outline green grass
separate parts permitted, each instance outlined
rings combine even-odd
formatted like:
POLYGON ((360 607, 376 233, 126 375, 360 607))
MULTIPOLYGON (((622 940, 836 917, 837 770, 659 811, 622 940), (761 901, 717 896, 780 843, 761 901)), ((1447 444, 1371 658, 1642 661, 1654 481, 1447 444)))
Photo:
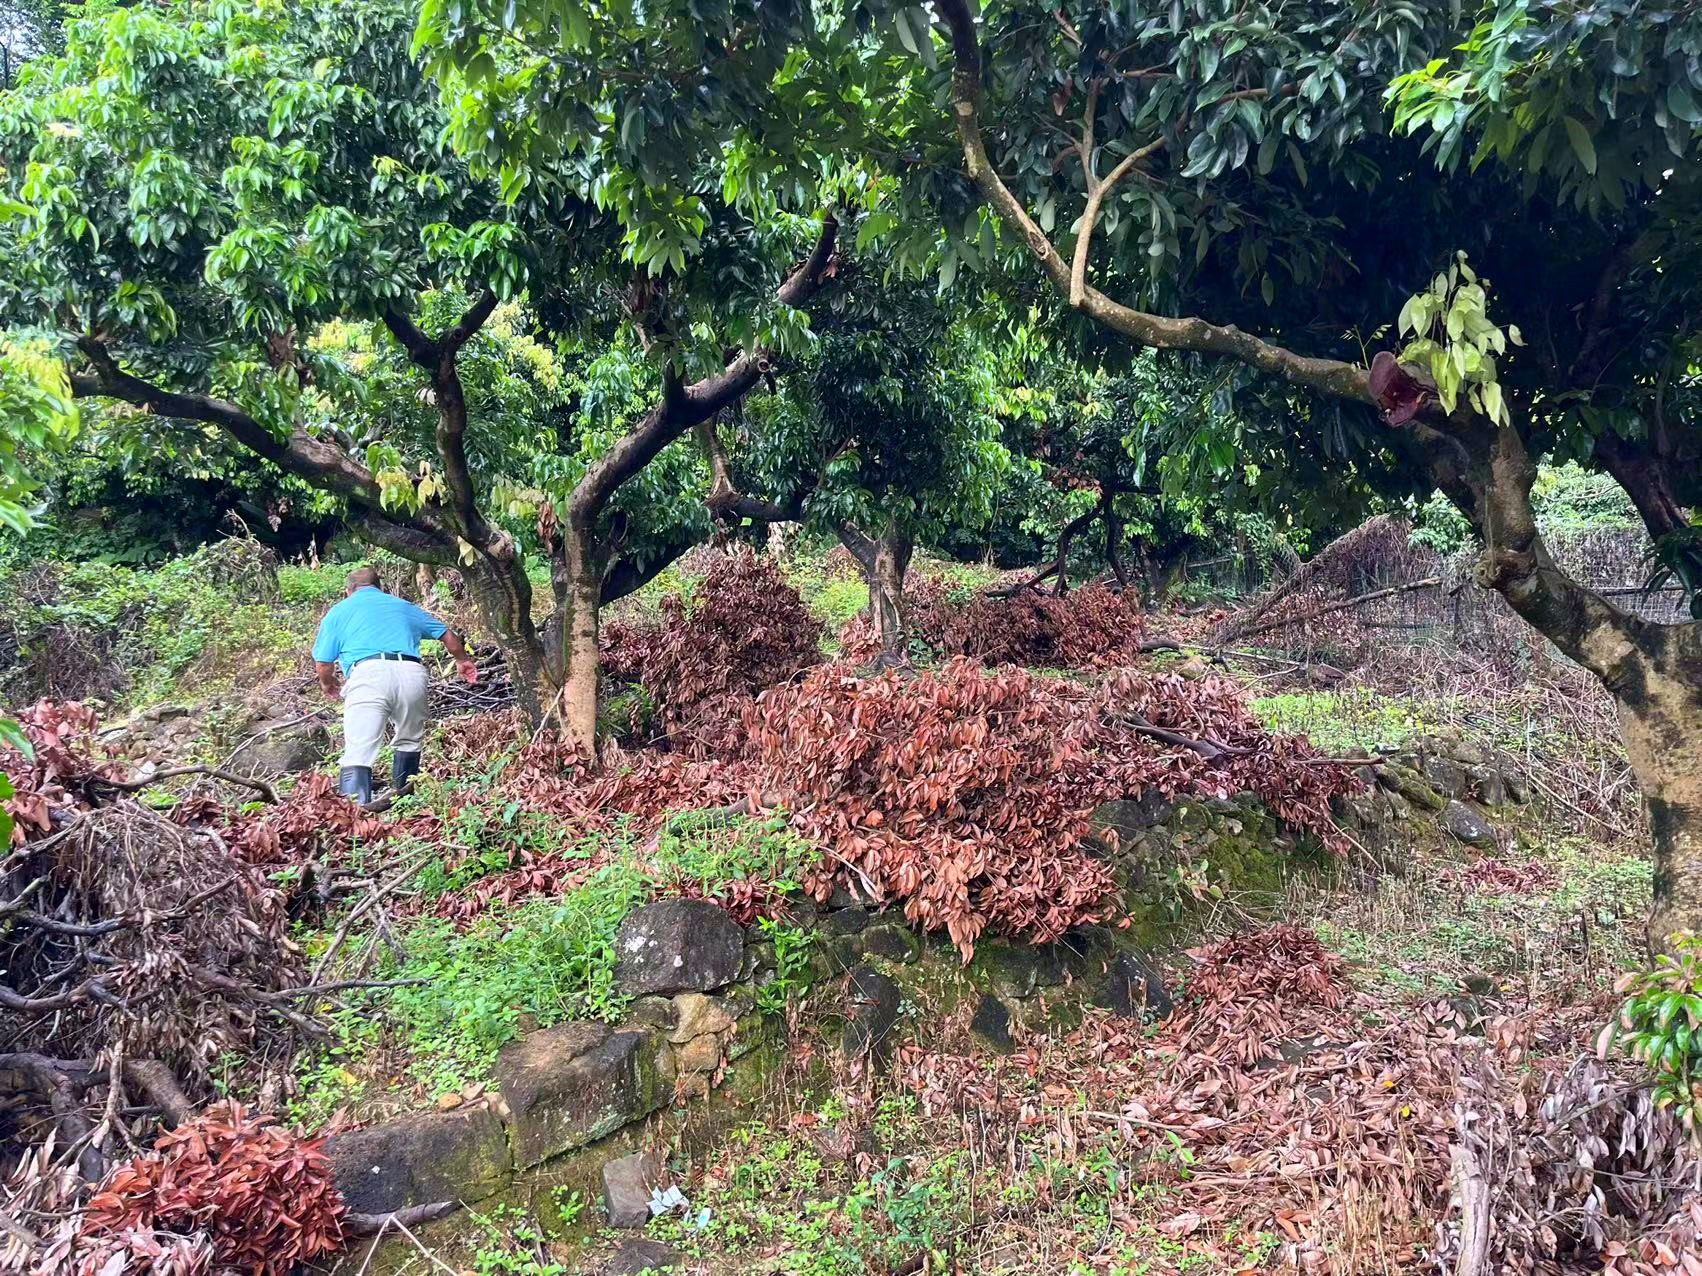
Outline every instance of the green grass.
POLYGON ((1644 944, 1643 925, 1653 883, 1650 861, 1630 848, 1613 849, 1580 838, 1566 837, 1532 847, 1526 843, 1509 852, 1503 860, 1548 875, 1528 890, 1463 889, 1437 877, 1443 866, 1433 861, 1410 867, 1404 877, 1382 876, 1370 893, 1320 900, 1327 912, 1313 922, 1322 941, 1361 967, 1366 975, 1418 996, 1458 992, 1461 978, 1482 974, 1506 982, 1561 989, 1581 998, 1606 987, 1640 959, 1644 944))
MULTIPOLYGON (((690 1251, 758 1257, 784 1256, 784 1270, 797 1276, 841 1276, 896 1269, 922 1252, 934 1258, 934 1270, 946 1270, 945 1257, 966 1235, 970 1221, 971 1183, 978 1170, 964 1151, 930 1149, 926 1156, 892 1154, 878 1159, 869 1171, 843 1182, 807 1136, 793 1136, 758 1121, 735 1130, 729 1142, 738 1159, 726 1181, 693 1201, 694 1209, 708 1208, 707 1226, 696 1228, 689 1221, 670 1218, 652 1224, 651 1233, 690 1251)), ((883 1099, 876 1110, 874 1136, 889 1147, 909 1133, 912 1147, 920 1134, 914 1096, 904 1095, 883 1099)))
MULTIPOLYGON (((658 893, 696 887, 709 890, 751 878, 789 888, 815 855, 777 821, 746 821, 718 828, 678 816, 647 853, 625 834, 572 840, 568 831, 551 817, 508 809, 499 813, 471 805, 451 817, 445 842, 462 850, 453 862, 438 857, 424 863, 415 885, 429 902, 510 867, 522 851, 566 846, 559 854, 595 865, 581 886, 561 896, 530 899, 509 907, 496 902, 464 931, 438 916, 419 917, 397 934, 400 951, 378 942, 372 979, 421 981, 350 1002, 332 1017, 338 1043, 303 1065, 294 1117, 315 1124, 344 1104, 385 1102, 381 1074, 401 1073, 403 1084, 427 1097, 485 1080, 501 1046, 529 1030, 573 1019, 618 1020, 628 1005, 615 980, 617 929, 628 912, 658 893)), ((309 941, 309 951, 322 951, 330 936, 309 941)), ((361 952, 363 943, 351 940, 346 951, 361 952)), ((409 853, 399 845, 391 858, 409 853)))
POLYGON ((1367 689, 1352 690, 1288 693, 1254 699, 1250 708, 1271 731, 1307 735, 1318 749, 1331 754, 1351 754, 1378 747, 1401 745, 1427 728, 1422 708, 1414 701, 1383 696, 1367 689))
MULTIPOLYGON (((0 603, 22 647, 56 642, 55 631, 72 630, 98 654, 88 657, 114 667, 119 701, 134 707, 179 695, 188 685, 203 690, 237 681, 253 684, 279 676, 311 637, 320 604, 302 605, 335 582, 340 593, 343 567, 280 569, 281 598, 272 595, 262 556, 246 551, 241 542, 225 541, 149 570, 95 562, 60 564, 44 586, 29 568, 17 568, 0 579, 0 603)), ((18 700, 33 694, 33 689, 15 683, 5 689, 18 700)))
POLYGON ((866 584, 861 579, 835 578, 827 581, 804 600, 807 607, 834 634, 853 618, 868 608, 869 594, 866 584))

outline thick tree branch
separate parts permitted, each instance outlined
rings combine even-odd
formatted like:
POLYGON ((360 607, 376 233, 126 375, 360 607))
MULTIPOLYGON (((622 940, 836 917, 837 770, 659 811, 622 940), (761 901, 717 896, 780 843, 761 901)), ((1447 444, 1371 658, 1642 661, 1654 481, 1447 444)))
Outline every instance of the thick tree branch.
POLYGON ((437 343, 415 324, 412 318, 393 305, 385 309, 381 316, 385 325, 407 353, 411 361, 428 372, 435 370, 439 355, 437 343))
POLYGON ((378 548, 388 550, 410 561, 444 567, 456 566, 460 559, 452 536, 431 533, 399 523, 374 509, 356 513, 351 518, 351 526, 364 541, 378 548))
POLYGON ((875 541, 849 522, 840 521, 835 523, 835 531, 845 548, 864 570, 865 574, 872 574, 875 570, 878 547, 875 541))
POLYGON ((216 397, 163 390, 120 368, 104 345, 86 336, 76 343, 93 371, 71 373, 70 382, 75 398, 108 398, 126 402, 159 416, 214 425, 244 448, 316 486, 362 504, 376 507, 379 503, 378 485, 369 472, 340 448, 297 427, 284 442, 237 405, 216 397))
POLYGON ((733 483, 730 462, 713 418, 697 426, 697 433, 709 462, 712 486, 704 502, 714 516, 730 516, 768 524, 800 521, 814 482, 800 486, 783 502, 765 501, 742 492, 733 483))
POLYGON ((1688 517, 1673 487, 1677 464, 1652 454, 1652 443, 1629 442, 1609 430, 1597 437, 1593 450, 1593 457, 1619 484, 1631 499, 1652 539, 1657 539, 1688 526, 1688 517))
POLYGON ((1112 493, 1108 488, 1102 491, 1099 499, 1092 508, 1067 523, 1059 534, 1056 558, 1052 571, 1056 575, 1055 592, 1061 597, 1068 591, 1068 555, 1075 537, 1084 531, 1108 511, 1112 493))
POLYGON ((659 547, 653 547, 641 558, 630 555, 617 556, 604 573, 600 603, 606 605, 636 592, 700 542, 700 536, 687 528, 659 547))
POLYGON ((497 307, 497 296, 487 288, 474 301, 453 328, 446 332, 440 344, 444 354, 456 354, 482 327, 497 307))
POLYGON ((953 107, 968 174, 999 214, 1019 231, 1053 284, 1078 308, 1103 325, 1142 345, 1225 356, 1280 376, 1293 383, 1330 396, 1370 403, 1366 369, 1340 360, 1304 356, 1231 326, 1220 326, 1196 317, 1178 318, 1157 315, 1124 306, 1085 284, 1079 300, 1072 297, 1071 268, 991 165, 980 126, 981 62, 975 20, 966 0, 935 0, 936 8, 950 31, 954 56, 953 107))
MULTIPOLYGON (((687 386, 669 385, 659 403, 588 470, 572 492, 567 518, 578 533, 588 533, 617 489, 658 455, 662 449, 692 428, 738 400, 755 385, 770 354, 759 347, 739 354, 723 371, 687 386)), ((836 217, 825 213, 817 242, 805 262, 792 272, 777 290, 777 301, 790 306, 802 305, 819 287, 834 250, 838 226, 836 217)))
POLYGON ((491 316, 497 303, 495 294, 486 288, 466 310, 459 321, 439 339, 431 339, 405 314, 393 306, 385 309, 382 319, 415 364, 429 373, 438 420, 434 438, 442 465, 448 501, 466 538, 482 547, 490 532, 479 508, 465 447, 468 410, 458 368, 459 352, 491 316))
POLYGON ((1501 593, 1515 610, 1569 657, 1597 676, 1610 691, 1618 695, 1637 684, 1645 661, 1658 648, 1664 628, 1624 611, 1566 574, 1556 565, 1539 532, 1530 496, 1537 468, 1516 428, 1511 425, 1494 426, 1480 418, 1449 421, 1447 432, 1425 422, 1412 427, 1439 487, 1466 516, 1484 545, 1475 572, 1478 583, 1501 593))
POLYGON ((1072 264, 1069 297, 1071 307, 1080 308, 1085 304, 1087 290, 1087 274, 1092 236, 1105 198, 1120 181, 1137 165, 1164 147, 1166 139, 1160 138, 1126 155, 1102 181, 1094 180, 1091 171, 1087 171, 1087 199, 1081 219, 1072 264))

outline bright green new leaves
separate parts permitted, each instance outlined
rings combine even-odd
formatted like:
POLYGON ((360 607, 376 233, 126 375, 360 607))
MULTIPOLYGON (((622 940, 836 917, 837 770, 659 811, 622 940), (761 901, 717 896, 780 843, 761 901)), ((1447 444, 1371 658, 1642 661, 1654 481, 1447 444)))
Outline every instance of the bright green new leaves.
POLYGON ((31 527, 30 501, 45 475, 46 464, 72 441, 79 421, 62 359, 48 341, 37 338, 0 336, 0 524, 21 535, 31 527))
POLYGON ((1488 318, 1488 280, 1480 280, 1469 264, 1463 251, 1451 266, 1434 278, 1429 289, 1411 297, 1399 313, 1398 332, 1412 337, 1400 354, 1402 362, 1424 366, 1433 378, 1443 410, 1452 414, 1463 392, 1472 408, 1500 425, 1511 421, 1498 378, 1496 357, 1505 355, 1509 344, 1524 344, 1517 326, 1501 329, 1488 318))

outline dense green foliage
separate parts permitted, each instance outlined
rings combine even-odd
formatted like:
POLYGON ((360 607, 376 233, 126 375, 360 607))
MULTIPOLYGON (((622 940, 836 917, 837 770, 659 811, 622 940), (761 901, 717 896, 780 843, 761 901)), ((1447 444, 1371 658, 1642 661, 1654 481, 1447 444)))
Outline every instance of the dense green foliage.
POLYGON ((1694 1133, 1702 1116, 1702 937, 1687 935, 1676 945, 1676 954, 1660 954, 1652 968, 1629 974, 1621 980, 1617 990, 1626 996, 1615 1021, 1606 1026, 1599 1039, 1599 1050, 1604 1054, 1615 1045, 1652 1070, 1657 1106, 1678 1111, 1685 1129, 1694 1133))

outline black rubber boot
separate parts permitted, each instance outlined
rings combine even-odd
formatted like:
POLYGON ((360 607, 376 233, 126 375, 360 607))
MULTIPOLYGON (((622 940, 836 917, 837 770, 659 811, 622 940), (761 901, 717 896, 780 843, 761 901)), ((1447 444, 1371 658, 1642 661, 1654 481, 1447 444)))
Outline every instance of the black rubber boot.
POLYGON ((391 789, 395 796, 403 796, 412 792, 414 777, 419 773, 421 762, 421 753, 417 751, 395 751, 393 757, 391 789))
POLYGON ((341 767, 339 774, 339 790, 342 795, 352 798, 361 806, 369 805, 372 800, 372 767, 341 767))

